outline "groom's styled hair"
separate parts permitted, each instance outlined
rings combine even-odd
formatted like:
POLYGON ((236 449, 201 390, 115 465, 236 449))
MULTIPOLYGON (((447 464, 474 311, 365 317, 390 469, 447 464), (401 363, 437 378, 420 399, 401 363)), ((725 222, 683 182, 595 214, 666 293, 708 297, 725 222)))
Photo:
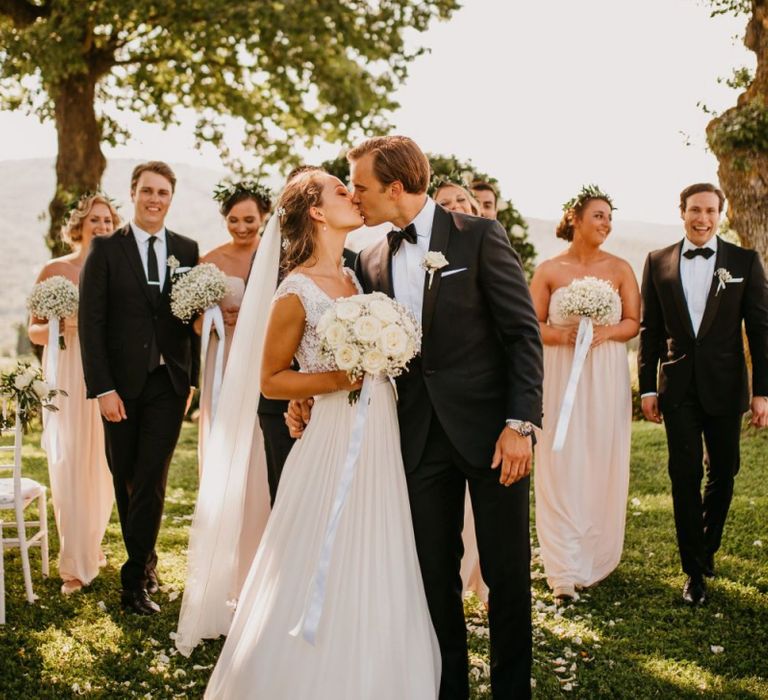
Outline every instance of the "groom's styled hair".
POLYGON ((425 155, 413 140, 404 136, 386 136, 371 138, 347 152, 347 158, 350 162, 358 160, 368 154, 373 154, 373 168, 376 178, 385 186, 397 181, 401 182, 406 193, 419 194, 426 192, 430 181, 430 167, 429 162, 425 155))

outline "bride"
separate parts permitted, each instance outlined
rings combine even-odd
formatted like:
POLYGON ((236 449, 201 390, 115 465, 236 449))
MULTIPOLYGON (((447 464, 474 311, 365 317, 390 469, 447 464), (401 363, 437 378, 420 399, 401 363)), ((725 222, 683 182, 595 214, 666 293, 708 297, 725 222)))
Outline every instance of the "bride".
POLYGON ((347 401, 350 390, 359 388, 322 356, 315 324, 336 299, 362 293, 352 273, 340 263, 346 234, 362 225, 361 215, 341 181, 322 170, 309 170, 289 181, 257 255, 255 270, 277 266, 278 237, 284 240, 283 267, 287 274, 275 295, 263 343, 260 388, 265 395, 285 399, 315 397, 312 421, 285 464, 278 497, 241 592, 229 634, 206 691, 206 699, 254 697, 280 699, 375 700, 437 698, 439 687, 440 653, 428 611, 416 553, 400 446, 394 393, 389 381, 374 384, 357 469, 339 524, 329 564, 324 601, 314 644, 296 632, 304 613, 350 439, 355 408, 347 401), (290 369, 294 355, 302 368, 301 373, 290 369))

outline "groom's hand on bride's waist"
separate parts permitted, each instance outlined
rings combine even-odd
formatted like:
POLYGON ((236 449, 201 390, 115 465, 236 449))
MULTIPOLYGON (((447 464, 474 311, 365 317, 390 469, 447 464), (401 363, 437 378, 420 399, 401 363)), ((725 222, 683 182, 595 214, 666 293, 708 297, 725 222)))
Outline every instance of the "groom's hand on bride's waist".
POLYGON ((509 427, 505 427, 496 443, 491 468, 496 469, 500 468, 499 482, 504 486, 508 486, 529 475, 531 470, 533 445, 531 436, 524 436, 509 427))
POLYGON ((313 404, 313 398, 302 400, 293 400, 289 401, 287 411, 284 415, 285 421, 288 428, 290 436, 295 439, 301 438, 305 428, 309 421, 311 416, 311 408, 313 404))

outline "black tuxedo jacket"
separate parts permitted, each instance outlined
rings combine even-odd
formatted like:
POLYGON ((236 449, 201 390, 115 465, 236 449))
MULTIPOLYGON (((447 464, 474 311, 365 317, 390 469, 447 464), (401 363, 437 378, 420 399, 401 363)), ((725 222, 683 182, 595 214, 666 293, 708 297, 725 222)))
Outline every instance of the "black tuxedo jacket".
MULTIPOLYGON (((435 273, 431 287, 424 272, 423 332, 421 353, 398 380, 398 409, 404 462, 408 472, 416 468, 423 453, 433 410, 456 450, 475 468, 489 468, 495 444, 507 417, 541 424, 543 363, 540 330, 520 261, 498 222, 448 211, 438 205, 435 210, 429 250, 441 251, 449 262, 447 267, 435 273)), ((356 270, 365 292, 380 291, 394 297, 390 254, 386 238, 359 253, 356 270)))
MULTIPOLYGON (((176 394, 187 395, 191 386, 197 386, 200 366, 199 340, 192 327, 173 316, 170 309, 171 270, 166 271, 164 286, 158 299, 154 302, 130 224, 108 236, 94 237, 81 276, 79 316, 79 330, 87 394, 90 399, 114 388, 124 400, 139 397, 148 375, 150 345, 154 334, 176 394)), ((198 263, 199 255, 197 242, 166 229, 167 254, 177 258, 181 266, 192 267, 198 263)))
POLYGON ((661 411, 681 404, 693 382, 704 410, 711 415, 723 415, 746 411, 750 403, 741 322, 745 323, 752 359, 752 390, 754 395, 768 396, 768 284, 760 258, 755 251, 741 248, 719 239, 714 270, 725 268, 733 278, 743 278, 742 282, 728 284, 718 292, 718 277, 714 275, 699 331, 694 334, 680 275, 681 242, 649 254, 645 266, 642 285, 643 306, 638 360, 640 393, 658 392, 661 411))

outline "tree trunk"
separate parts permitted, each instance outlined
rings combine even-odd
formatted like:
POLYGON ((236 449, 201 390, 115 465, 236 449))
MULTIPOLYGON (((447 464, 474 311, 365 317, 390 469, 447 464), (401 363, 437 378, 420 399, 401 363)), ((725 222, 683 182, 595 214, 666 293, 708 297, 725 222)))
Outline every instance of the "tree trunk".
POLYGON ((737 105, 711 121, 707 127, 708 142, 719 162, 718 173, 721 185, 728 199, 728 217, 730 225, 739 235, 744 246, 758 251, 764 262, 768 265, 768 150, 764 149, 765 142, 755 143, 753 148, 746 144, 735 149, 717 138, 718 127, 736 123, 739 115, 751 105, 758 104, 768 109, 768 0, 752 0, 750 17, 744 39, 745 46, 757 55, 757 65, 755 75, 747 90, 739 96, 737 105))
POLYGON ((49 205, 50 227, 46 242, 54 257, 66 253, 67 247, 60 237, 60 229, 71 202, 85 192, 98 190, 107 162, 101 150, 102 129, 95 112, 95 89, 98 78, 96 72, 92 72, 70 76, 49 90, 53 101, 58 140, 58 151, 56 165, 57 184, 55 194, 49 205))

